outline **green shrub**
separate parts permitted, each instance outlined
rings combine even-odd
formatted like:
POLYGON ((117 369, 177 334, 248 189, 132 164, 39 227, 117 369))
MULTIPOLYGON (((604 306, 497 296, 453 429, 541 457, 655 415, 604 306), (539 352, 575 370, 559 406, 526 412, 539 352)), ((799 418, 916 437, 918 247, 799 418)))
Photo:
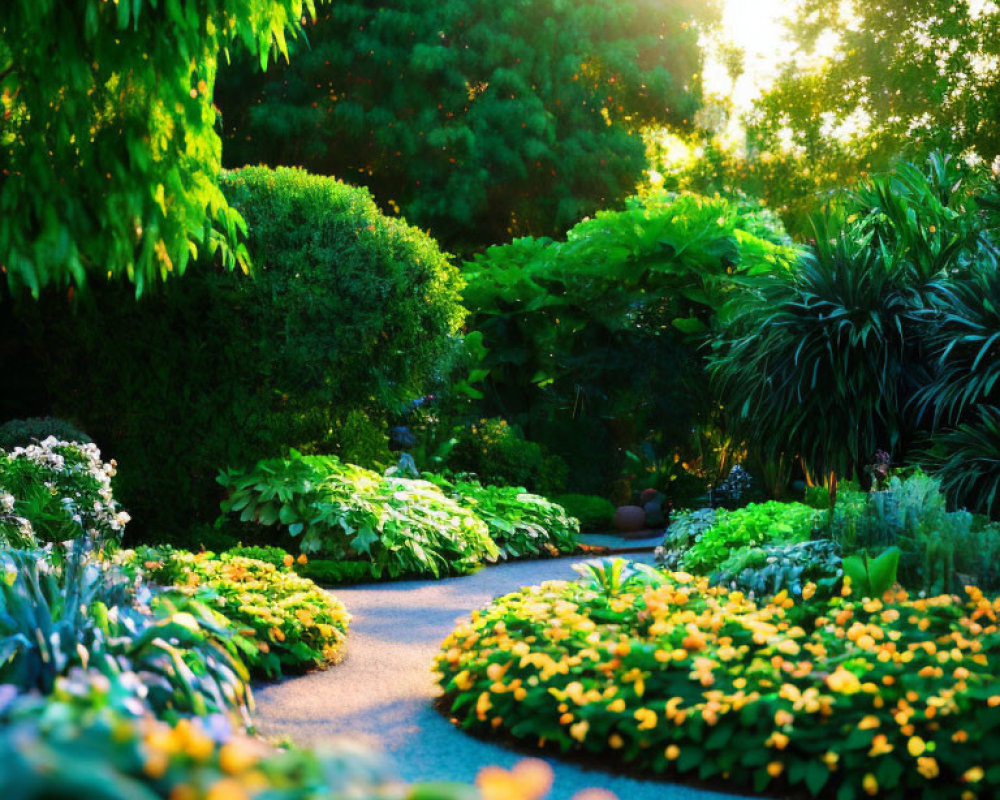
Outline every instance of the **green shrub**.
MULTIPOLYGON (((604 211, 575 225, 562 240, 524 238, 485 250, 462 268, 469 285, 463 295, 472 315, 468 326, 482 333, 487 353, 482 368, 491 370, 484 383, 484 417, 500 414, 523 427, 525 435, 571 462, 569 491, 607 494, 622 467, 623 453, 636 447, 652 430, 660 433, 662 456, 689 445, 692 427, 704 420, 713 404, 699 351, 701 338, 734 290, 733 276, 786 271, 795 251, 752 236, 745 229, 745 211, 721 198, 659 194, 631 200, 624 210, 604 211)), ((480 475, 482 479, 495 483, 494 476, 480 475)))
POLYGON ((372 563, 365 561, 338 561, 326 559, 310 559, 304 564, 296 564, 295 569, 299 574, 312 580, 321 585, 334 586, 373 582, 386 578, 388 575, 376 575, 372 563))
POLYGON ((205 609, 193 606, 181 610, 165 599, 152 614, 136 606, 131 577, 118 566, 89 558, 85 539, 78 539, 63 564, 39 551, 7 551, 0 553, 0 568, 7 578, 0 581, 0 652, 5 657, 0 666, 0 683, 14 685, 20 691, 51 693, 59 678, 76 668, 89 666, 108 680, 134 673, 145 688, 143 701, 159 715, 225 713, 240 710, 247 720, 248 674, 235 652, 233 633, 218 624, 205 609))
POLYGON ((522 487, 545 493, 557 491, 565 485, 568 469, 558 456, 547 455, 539 444, 526 440, 521 429, 501 418, 480 420, 462 429, 447 461, 449 468, 456 472, 472 474, 485 484, 522 487))
POLYGON ((1000 776, 989 755, 999 747, 1000 643, 996 637, 997 607, 979 591, 915 600, 889 593, 882 599, 843 598, 811 599, 815 586, 803 586, 805 601, 795 602, 783 591, 765 603, 681 573, 665 573, 656 581, 637 576, 614 581, 550 582, 501 597, 463 623, 445 640, 436 662, 446 713, 465 729, 513 737, 528 746, 547 745, 664 777, 723 781, 731 790, 776 796, 945 800, 998 795, 1000 776))
POLYGON ((804 587, 812 582, 827 596, 835 589, 843 573, 842 558, 839 545, 831 540, 821 539, 814 541, 741 548, 734 551, 711 577, 712 584, 752 593, 758 597, 776 594, 783 590, 796 597, 801 597, 804 587))
POLYGON ((517 558, 575 552, 578 546, 579 524, 562 506, 516 487, 485 486, 478 482, 460 478, 449 480, 442 477, 426 474, 426 478, 435 484, 460 505, 471 510, 486 523, 490 536, 504 558, 517 558))
MULTIPOLYGON (((214 610, 236 631, 241 632, 240 650, 251 672, 273 679, 281 674, 337 663, 343 658, 350 618, 343 605, 308 579, 297 575, 285 562, 285 555, 279 564, 227 553, 217 556, 209 552, 196 554, 164 548, 139 548, 134 556, 149 579, 169 589, 157 599, 165 597, 174 605, 184 607, 187 600, 192 600, 214 610)), ((266 550, 261 554, 274 558, 276 553, 266 550)))
POLYGON ((288 459, 263 460, 250 470, 231 470, 220 475, 219 482, 231 492, 223 504, 223 512, 237 515, 243 521, 284 528, 291 536, 300 538, 302 552, 340 559, 369 561, 378 577, 385 571, 392 577, 418 574, 436 576, 469 572, 482 560, 496 558, 500 553, 489 536, 487 525, 470 510, 463 508, 427 481, 388 477, 340 461, 332 456, 304 456, 294 451, 288 459))
POLYGON ((110 479, 115 475, 115 462, 104 463, 96 445, 65 442, 49 437, 37 443, 0 452, 0 545, 28 547, 47 542, 65 542, 85 534, 100 544, 117 545, 130 518, 118 505, 113 496, 110 479))
POLYGON ((567 514, 579 520, 581 531, 603 531, 610 530, 615 508, 611 502, 603 497, 593 495, 573 494, 563 494, 552 497, 554 501, 565 508, 567 514))
POLYGON ((709 575, 722 566, 735 549, 765 545, 788 544, 807 541, 818 527, 822 518, 821 512, 799 503, 785 503, 772 501, 759 504, 750 504, 744 508, 731 511, 716 508, 711 525, 696 532, 697 539, 681 554, 678 562, 679 569, 699 575, 709 575))
POLYGON ((31 417, 33 418, 11 420, 0 426, 0 450, 11 450, 17 447, 25 447, 31 444, 35 444, 51 436, 60 441, 86 444, 92 441, 88 436, 71 423, 64 420, 52 417, 31 417))
MULTIPOLYGON (((381 215, 367 191, 298 170, 253 168, 225 174, 221 189, 249 224, 248 248, 255 266, 251 277, 204 263, 137 301, 130 287, 94 281, 89 294, 76 296, 69 314, 64 292, 18 306, 16 336, 29 344, 54 412, 78 421, 120 461, 117 491, 145 534, 175 534, 214 517, 221 492, 213 479, 221 466, 280 456, 291 446, 306 452, 333 452, 338 446, 375 462, 386 455, 375 433, 398 407, 441 379, 465 313, 459 302, 460 276, 431 238, 401 220, 381 215)), ((26 398, 21 405, 44 403, 44 398, 26 398)))

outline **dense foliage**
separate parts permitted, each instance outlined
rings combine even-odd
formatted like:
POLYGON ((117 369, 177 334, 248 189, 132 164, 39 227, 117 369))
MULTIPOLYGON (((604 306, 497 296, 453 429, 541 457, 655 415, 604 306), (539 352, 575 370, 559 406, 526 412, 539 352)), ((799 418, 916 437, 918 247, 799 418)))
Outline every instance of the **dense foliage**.
POLYGON ((499 551, 489 536, 488 527, 471 509, 461 506, 428 481, 385 476, 326 456, 304 456, 293 451, 289 458, 265 460, 246 470, 230 470, 221 474, 218 481, 230 491, 222 511, 265 527, 278 526, 297 539, 303 552, 334 558, 370 561, 376 574, 441 576, 472 571, 482 560, 498 558, 499 551))
POLYGON ((222 160, 213 95, 219 52, 235 44, 248 49, 262 67, 273 50, 287 55, 286 34, 295 34, 306 13, 315 14, 314 0, 200 0, 196 5, 146 0, 112 3, 92 0, 71 4, 17 0, 7 4, 0 26, 0 189, 0 263, 9 283, 37 294, 45 285, 83 284, 88 275, 125 277, 142 292, 151 282, 182 272, 199 251, 210 255, 221 249, 229 266, 246 260, 236 236, 244 229, 238 213, 231 209, 216 184, 222 160))
POLYGON ((17 447, 25 447, 32 444, 36 444, 51 436, 60 441, 87 444, 91 443, 91 439, 71 423, 67 421, 49 417, 50 418, 33 418, 9 420, 0 426, 0 450, 11 450, 17 447))
POLYGON ((168 601, 160 604, 154 614, 127 573, 117 566, 92 557, 83 539, 78 539, 65 559, 36 551, 2 550, 0 560, 5 577, 0 586, 0 681, 20 691, 51 693, 59 678, 78 668, 91 669, 106 680, 124 680, 135 697, 161 716, 171 718, 181 715, 242 712, 245 721, 249 701, 248 674, 236 653, 229 632, 206 613, 191 614, 192 609, 181 611, 168 601))
POLYGON ((277 565, 253 558, 226 553, 217 556, 210 552, 192 553, 164 548, 144 548, 135 551, 134 562, 150 580, 167 590, 156 598, 182 608, 192 602, 213 609, 238 635, 242 658, 251 672, 269 678, 279 677, 283 673, 336 664, 343 658, 350 617, 341 603, 309 580, 298 575, 283 561, 277 565))
POLYGON ((67 309, 64 297, 52 295, 17 308, 16 334, 29 344, 44 396, 2 398, 13 407, 48 407, 80 422, 102 447, 115 453, 121 466, 117 489, 144 536, 172 534, 213 518, 220 497, 213 479, 220 466, 280 455, 289 447, 321 452, 344 451, 387 462, 386 421, 402 403, 442 377, 463 312, 458 300, 459 276, 433 241, 416 229, 380 214, 365 191, 296 170, 252 169, 225 175, 222 189, 251 225, 248 245, 256 264, 252 277, 207 268, 193 272, 135 303, 120 285, 93 285, 93 291, 67 309))
MULTIPOLYGON (((0 747, 6 756, 0 763, 0 791, 13 798, 47 798, 79 795, 98 796, 105 800, 175 800, 183 798, 282 800, 473 800, 482 796, 475 788, 462 784, 402 784, 380 756, 344 740, 321 750, 275 749, 260 740, 237 734, 220 718, 184 718, 170 724, 136 709, 119 682, 102 680, 93 673, 80 672, 58 682, 49 698, 0 694, 0 747)), ((516 767, 511 773, 494 768, 479 777, 478 786, 505 785, 508 800, 541 800, 546 792, 516 791, 518 772, 531 771, 516 767)))
POLYGON ((473 510, 474 514, 486 523, 490 537, 499 549, 502 557, 513 558, 574 553, 578 547, 579 522, 569 516, 562 506, 518 487, 484 485, 478 481, 458 477, 451 480, 426 473, 427 478, 463 507, 473 510))
POLYGON ((381 204, 398 209, 452 247, 482 246, 525 234, 550 235, 630 194, 644 167, 640 126, 653 123, 689 128, 700 100, 699 23, 713 17, 713 5, 685 0, 619 0, 484 2, 453 0, 432 4, 402 0, 375 6, 356 0, 332 4, 308 30, 309 45, 295 46, 292 61, 263 75, 248 58, 221 72, 219 97, 227 139, 225 155, 228 164, 261 163, 295 165, 361 182, 370 187, 381 204))
POLYGON ((749 279, 726 310, 727 325, 716 339, 712 368, 733 422, 752 448, 771 458, 796 452, 813 475, 858 474, 879 448, 888 448, 899 461, 912 454, 920 429, 933 426, 925 409, 940 402, 943 417, 984 399, 990 371, 984 358, 996 341, 978 335, 976 314, 989 319, 989 300, 974 288, 995 268, 997 252, 990 181, 982 172, 972 172, 952 159, 936 156, 921 168, 906 164, 866 182, 832 215, 817 220, 816 241, 792 271, 759 275, 749 279), (971 292, 977 295, 973 305, 963 310, 957 300, 971 292), (968 380, 960 369, 966 363, 975 369, 968 380))
POLYGON ((856 0, 848 5, 807 0, 795 9, 790 28, 792 46, 776 84, 763 94, 748 118, 748 145, 754 157, 741 164, 747 182, 766 197, 770 206, 800 219, 820 203, 823 191, 855 183, 859 177, 884 168, 901 153, 918 158, 937 148, 956 154, 970 152, 990 162, 1000 151, 1000 110, 995 89, 1000 75, 997 58, 1000 54, 998 14, 986 4, 969 0, 918 0, 902 4, 886 0, 856 0))
POLYGON ((1000 714, 996 642, 998 606, 971 586, 964 595, 912 600, 900 593, 882 599, 853 597, 795 603, 783 592, 762 603, 688 575, 640 571, 612 590, 598 581, 551 582, 500 598, 449 635, 436 662, 448 712, 464 727, 484 731, 498 729, 524 741, 614 758, 644 771, 701 779, 722 778, 734 787, 780 795, 788 791, 850 800, 866 796, 937 799, 987 795, 996 791, 1000 774, 988 759, 1000 714))
POLYGON ((723 200, 689 196, 653 195, 632 201, 624 212, 604 212, 575 226, 563 241, 529 237, 490 249, 464 266, 471 326, 482 332, 487 350, 482 367, 490 372, 484 384, 486 408, 520 424, 529 436, 570 461, 573 491, 605 491, 621 470, 624 451, 655 433, 661 440, 658 448, 672 455, 676 446, 689 444, 694 423, 709 416, 712 406, 694 336, 707 332, 721 306, 735 289, 734 276, 786 272, 794 251, 748 231, 761 231, 752 215, 723 200))
POLYGON ((610 530, 615 509, 612 503, 605 498, 592 495, 571 494, 555 495, 552 499, 564 508, 569 516, 576 518, 579 522, 582 531, 605 531, 610 530))
POLYGON ((119 543, 130 517, 114 499, 111 482, 116 470, 115 462, 104 463, 96 445, 62 441, 50 436, 36 443, 6 451, 0 449, 0 546, 33 547, 49 542, 64 542, 85 535, 100 544, 113 547, 119 543))

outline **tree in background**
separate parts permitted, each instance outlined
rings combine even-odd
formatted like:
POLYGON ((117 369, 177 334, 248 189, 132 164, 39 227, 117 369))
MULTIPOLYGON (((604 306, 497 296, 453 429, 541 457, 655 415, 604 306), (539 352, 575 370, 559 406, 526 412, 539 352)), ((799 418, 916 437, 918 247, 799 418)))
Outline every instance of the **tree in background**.
POLYGON ((352 0, 333 4, 308 31, 309 45, 298 45, 292 62, 262 77, 248 59, 222 72, 218 102, 223 111, 227 164, 260 163, 297 165, 369 186, 382 206, 400 210, 451 247, 469 248, 525 234, 550 235, 632 193, 646 163, 638 128, 646 123, 688 127, 700 100, 698 26, 712 17, 715 5, 689 0, 451 0, 435 3, 401 0, 378 5, 352 0))
MULTIPOLYGON (((725 97, 708 97, 697 121, 700 129, 686 139, 687 152, 676 138, 650 135, 650 161, 666 188, 759 198, 781 215, 790 233, 804 239, 812 235, 809 217, 839 189, 905 160, 921 161, 935 150, 993 163, 1000 152, 1000 16, 995 4, 974 0, 857 0, 841 3, 802 0, 786 25, 790 46, 775 82, 763 92, 743 121, 744 142, 737 149, 728 144, 724 134, 735 111, 725 97)), ((724 42, 713 42, 714 60, 723 62, 733 79, 740 73, 739 52, 724 42)))
POLYGON ((103 0, 14 0, 4 5, 0 29, 0 266, 13 288, 25 287, 35 294, 46 285, 84 284, 88 273, 126 275, 140 294, 151 281, 182 271, 197 252, 222 250, 229 267, 244 258, 236 239, 243 222, 229 207, 217 186, 221 146, 212 102, 218 52, 232 43, 242 43, 264 66, 272 49, 286 53, 285 33, 296 31, 303 13, 315 14, 314 0, 132 0, 110 3, 103 0))

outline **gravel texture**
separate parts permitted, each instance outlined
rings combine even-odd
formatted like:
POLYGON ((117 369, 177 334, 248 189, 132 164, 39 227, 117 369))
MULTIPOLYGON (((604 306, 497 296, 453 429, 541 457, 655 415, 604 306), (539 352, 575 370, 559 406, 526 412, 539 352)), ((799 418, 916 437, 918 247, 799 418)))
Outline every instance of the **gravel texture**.
MULTIPOLYGON (((449 723, 432 705, 439 694, 430 667, 442 640, 454 628, 456 621, 500 595, 547 580, 576 578, 570 566, 586 558, 571 558, 510 563, 487 568, 474 575, 435 581, 412 581, 341 588, 333 591, 353 615, 345 662, 335 667, 256 688, 259 728, 266 737, 287 737, 304 746, 344 737, 388 752, 401 777, 409 781, 473 781, 480 768, 487 765, 512 766, 525 755, 471 736, 449 723)), ((639 780, 548 758, 557 778, 550 800, 567 800, 584 788, 599 787, 615 793, 622 800, 714 800, 733 796, 663 782, 639 780)), ((633 558, 652 562, 652 554, 642 554, 633 558)))

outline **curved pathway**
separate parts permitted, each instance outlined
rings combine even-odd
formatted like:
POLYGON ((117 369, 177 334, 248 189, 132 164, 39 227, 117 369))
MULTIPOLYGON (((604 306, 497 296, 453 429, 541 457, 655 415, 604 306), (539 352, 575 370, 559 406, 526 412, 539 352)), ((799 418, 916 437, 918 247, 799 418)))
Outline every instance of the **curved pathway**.
MULTIPOLYGON (((408 581, 335 589, 334 594, 345 603, 353 617, 345 661, 336 667, 256 688, 258 726, 265 736, 286 736, 303 745, 344 737, 387 751, 402 778, 409 781, 473 781, 480 768, 491 764, 509 768, 525 755, 473 737, 452 725, 431 706, 438 694, 430 668, 442 640, 454 627, 456 621, 500 595, 546 580, 575 578, 571 565, 587 558, 575 558, 507 563, 485 569, 474 575, 435 581, 408 581)), ((547 758, 557 777, 550 800, 567 800, 583 788, 599 787, 615 793, 622 800, 720 800, 733 797, 689 787, 623 777, 547 758)))

